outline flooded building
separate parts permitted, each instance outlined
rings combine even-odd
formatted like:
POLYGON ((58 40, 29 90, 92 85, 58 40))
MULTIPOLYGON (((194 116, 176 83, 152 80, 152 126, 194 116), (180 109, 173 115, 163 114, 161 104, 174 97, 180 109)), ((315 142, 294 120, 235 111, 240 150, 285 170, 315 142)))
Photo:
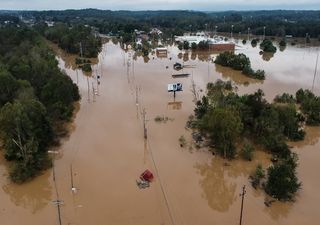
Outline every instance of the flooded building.
POLYGON ((188 42, 190 46, 193 42, 194 43, 198 45, 201 42, 208 42, 209 46, 210 49, 216 51, 233 51, 235 48, 235 43, 231 41, 225 40, 227 39, 221 36, 214 36, 212 39, 203 32, 199 32, 194 35, 190 35, 178 36, 175 37, 175 41, 180 42, 188 42))
POLYGON ((164 47, 159 47, 157 48, 156 49, 156 53, 157 57, 162 58, 166 58, 168 53, 168 49, 164 47))

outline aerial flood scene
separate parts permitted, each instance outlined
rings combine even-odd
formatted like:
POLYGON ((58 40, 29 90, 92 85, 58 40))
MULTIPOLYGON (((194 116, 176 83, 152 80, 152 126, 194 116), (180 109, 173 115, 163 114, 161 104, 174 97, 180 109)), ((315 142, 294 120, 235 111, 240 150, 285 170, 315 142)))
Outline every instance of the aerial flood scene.
POLYGON ((320 177, 320 95, 319 61, 320 39, 320 5, 318 1, 309 0, 301 1, 291 0, 249 2, 245 1, 188 0, 124 1, 28 1, 0 1, 0 225, 7 225, 283 225, 318 225, 320 220, 319 195, 320 177))

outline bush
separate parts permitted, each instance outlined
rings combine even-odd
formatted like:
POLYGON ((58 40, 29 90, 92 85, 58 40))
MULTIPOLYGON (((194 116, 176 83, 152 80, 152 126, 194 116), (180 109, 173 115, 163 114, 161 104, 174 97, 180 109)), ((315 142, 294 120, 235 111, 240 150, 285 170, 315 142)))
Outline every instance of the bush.
POLYGON ((274 98, 274 102, 279 103, 288 103, 293 104, 297 101, 296 100, 294 96, 287 93, 283 93, 282 95, 278 95, 274 98))
POLYGON ((189 42, 185 41, 184 41, 183 45, 183 49, 186 50, 188 50, 190 47, 189 42))
POLYGON ((181 148, 182 148, 186 147, 187 143, 185 138, 182 134, 182 136, 180 136, 179 140, 179 144, 181 148))
POLYGON ((286 42, 285 39, 283 39, 279 42, 279 46, 284 47, 286 46, 286 42))
POLYGON ((206 41, 201 41, 200 43, 199 41, 198 48, 201 50, 208 50, 209 48, 209 43, 206 41))
POLYGON ((252 175, 250 175, 250 178, 249 176, 252 186, 256 189, 259 185, 260 187, 261 181, 264 177, 265 179, 265 173, 264 169, 263 169, 261 164, 258 164, 256 168, 252 175))
POLYGON ((191 45, 191 49, 194 50, 196 50, 198 46, 197 45, 197 44, 193 42, 191 45))
POLYGON ((256 46, 258 42, 257 39, 252 39, 251 44, 253 47, 257 47, 256 46))
POLYGON ((253 157, 254 148, 250 143, 246 143, 243 147, 241 151, 241 155, 243 159, 250 161, 254 158, 253 157))
POLYGON ((266 39, 260 44, 260 48, 265 52, 269 52, 274 53, 278 50, 277 49, 273 44, 271 40, 266 39))
POLYGON ((81 67, 84 72, 92 72, 91 64, 85 64, 81 67))
POLYGON ((274 165, 268 168, 268 176, 265 188, 266 192, 273 197, 274 197, 280 200, 289 200, 293 199, 294 195, 299 189, 301 187, 301 183, 299 182, 297 177, 296 174, 296 159, 291 158, 287 161, 284 161, 274 165))

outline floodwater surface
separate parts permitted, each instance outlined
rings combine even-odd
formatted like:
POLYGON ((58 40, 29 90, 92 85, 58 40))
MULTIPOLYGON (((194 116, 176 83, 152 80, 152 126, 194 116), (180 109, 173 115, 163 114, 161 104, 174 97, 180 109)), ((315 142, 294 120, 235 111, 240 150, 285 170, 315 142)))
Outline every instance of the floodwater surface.
MULTIPOLYGON (((242 52, 250 56, 253 69, 264 69, 267 77, 265 81, 259 81, 245 77, 241 73, 213 64, 212 59, 218 54, 210 52, 181 52, 174 46, 168 46, 169 52, 167 58, 158 58, 155 54, 151 54, 146 58, 140 57, 129 51, 124 51, 119 45, 109 41, 103 45, 103 49, 93 67, 93 76, 89 77, 74 67, 74 58, 56 49, 59 66, 78 84, 81 94, 80 108, 74 120, 74 127, 68 138, 64 139, 55 157, 54 169, 49 170, 27 184, 17 185, 10 183, 7 178, 8 164, 0 157, 0 201, 0 225, 54 225, 59 224, 58 208, 54 201, 60 200, 61 224, 88 225, 215 225, 239 224, 242 185, 246 185, 247 189, 244 201, 243 225, 287 225, 318 224, 320 217, 318 188, 320 184, 319 175, 315 172, 320 169, 320 155, 319 128, 307 128, 307 135, 304 141, 290 144, 299 156, 298 176, 302 183, 302 187, 297 196, 296 201, 287 203, 277 202, 270 207, 264 206, 265 194, 261 191, 253 189, 248 181, 248 177, 259 163, 266 167, 270 164, 270 156, 262 151, 257 150, 253 161, 247 162, 240 159, 228 161, 213 155, 204 148, 196 149, 191 140, 191 132, 184 127, 194 108, 194 101, 204 95, 206 84, 218 79, 231 80, 237 85, 239 94, 250 93, 260 88, 265 92, 266 98, 270 101, 278 94, 285 92, 294 93, 300 88, 312 88, 317 49, 289 46, 283 51, 278 51, 272 56, 260 56, 258 47, 253 48, 250 44, 238 46, 236 52, 242 52), (151 170, 156 177, 148 189, 138 189, 136 181, 145 169, 151 170), (175 62, 183 62, 191 67, 182 71, 191 75, 187 78, 172 79, 171 74, 178 73, 171 68, 175 62), (184 91, 177 93, 176 97, 167 92, 167 83, 182 82, 184 91), (181 149, 178 139, 183 136, 187 139, 187 146, 181 149), (156 115, 170 118, 165 122, 154 122, 156 115), (146 127, 147 141, 144 140, 144 123, 146 127), (101 76, 99 85, 96 78, 96 73, 101 76)), ((319 79, 315 78, 314 91, 319 94, 319 79)))

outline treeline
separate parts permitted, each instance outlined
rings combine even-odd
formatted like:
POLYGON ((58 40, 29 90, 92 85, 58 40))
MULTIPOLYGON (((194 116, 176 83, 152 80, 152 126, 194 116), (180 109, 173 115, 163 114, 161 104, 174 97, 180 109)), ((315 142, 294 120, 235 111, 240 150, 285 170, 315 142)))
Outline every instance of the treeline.
POLYGON ((101 33, 111 33, 115 34, 122 33, 132 33, 135 29, 149 31, 151 27, 158 27, 164 30, 167 35, 180 35, 184 32, 189 31, 195 32, 201 30, 224 32, 230 33, 232 24, 234 33, 247 33, 249 26, 251 34, 263 35, 264 31, 267 36, 277 36, 292 35, 295 37, 305 37, 307 32, 312 38, 318 38, 320 34, 320 16, 319 11, 279 10, 263 11, 241 11, 211 12, 211 13, 191 11, 116 11, 89 9, 82 10, 50 11, 39 11, 15 12, 27 16, 31 16, 35 18, 39 21, 49 19, 58 22, 73 24, 87 24, 97 27, 101 33))
POLYGON ((59 131, 62 131, 61 124, 65 121, 69 121, 73 114, 74 108, 74 102, 80 99, 78 88, 67 75, 60 71, 58 67, 58 63, 53 52, 49 49, 44 40, 38 33, 31 29, 25 28, 8 27, 6 28, 0 28, 0 136, 5 158, 11 162, 10 177, 15 182, 23 182, 39 174, 41 170, 48 168, 51 165, 48 154, 48 148, 57 142, 59 131))
POLYGON ((44 23, 36 25, 36 28, 49 40, 59 45, 59 47, 69 53, 81 55, 81 50, 83 57, 91 58, 97 57, 102 45, 100 38, 94 35, 91 27, 86 26, 82 25, 75 25, 70 27, 64 23, 58 23, 51 27, 47 27, 44 23))
POLYGON ((197 44, 198 43, 191 43, 191 47, 189 43, 190 42, 185 41, 183 42, 179 42, 178 45, 179 50, 183 50, 181 49, 188 50, 190 49, 195 50, 208 50, 209 48, 209 43, 206 41, 201 41, 197 44))
POLYGON ((250 60, 246 55, 242 53, 238 54, 234 54, 233 52, 224 52, 219 54, 216 58, 214 62, 217 64, 224 66, 229 67, 236 70, 242 71, 242 75, 243 74, 249 77, 261 80, 265 80, 265 73, 263 70, 259 70, 255 71, 251 68, 251 64, 250 60))
MULTIPOLYGON (((295 104, 285 104, 269 103, 264 99, 262 89, 252 94, 240 96, 233 91, 233 87, 230 82, 225 83, 219 80, 215 83, 209 83, 207 87, 207 95, 196 103, 195 116, 189 124, 194 128, 199 130, 202 136, 208 140, 210 146, 214 146, 217 152, 226 158, 232 159, 238 155, 244 155, 244 158, 251 159, 251 155, 255 145, 260 145, 273 155, 273 164, 267 170, 267 176, 262 168, 258 168, 251 177, 254 187, 263 187, 268 194, 278 199, 285 200, 293 199, 294 195, 301 185, 296 176, 297 156, 290 149, 286 141, 288 140, 295 141, 304 139, 305 133, 303 129, 304 122, 309 120, 313 121, 315 114, 319 116, 320 108, 314 108, 306 110, 302 110, 302 114, 298 112, 295 104), (243 146, 242 150, 237 150, 237 146, 243 146)), ((301 90, 296 93, 299 101, 316 101, 317 97, 313 96, 310 100, 309 91, 303 91, 301 90)))

